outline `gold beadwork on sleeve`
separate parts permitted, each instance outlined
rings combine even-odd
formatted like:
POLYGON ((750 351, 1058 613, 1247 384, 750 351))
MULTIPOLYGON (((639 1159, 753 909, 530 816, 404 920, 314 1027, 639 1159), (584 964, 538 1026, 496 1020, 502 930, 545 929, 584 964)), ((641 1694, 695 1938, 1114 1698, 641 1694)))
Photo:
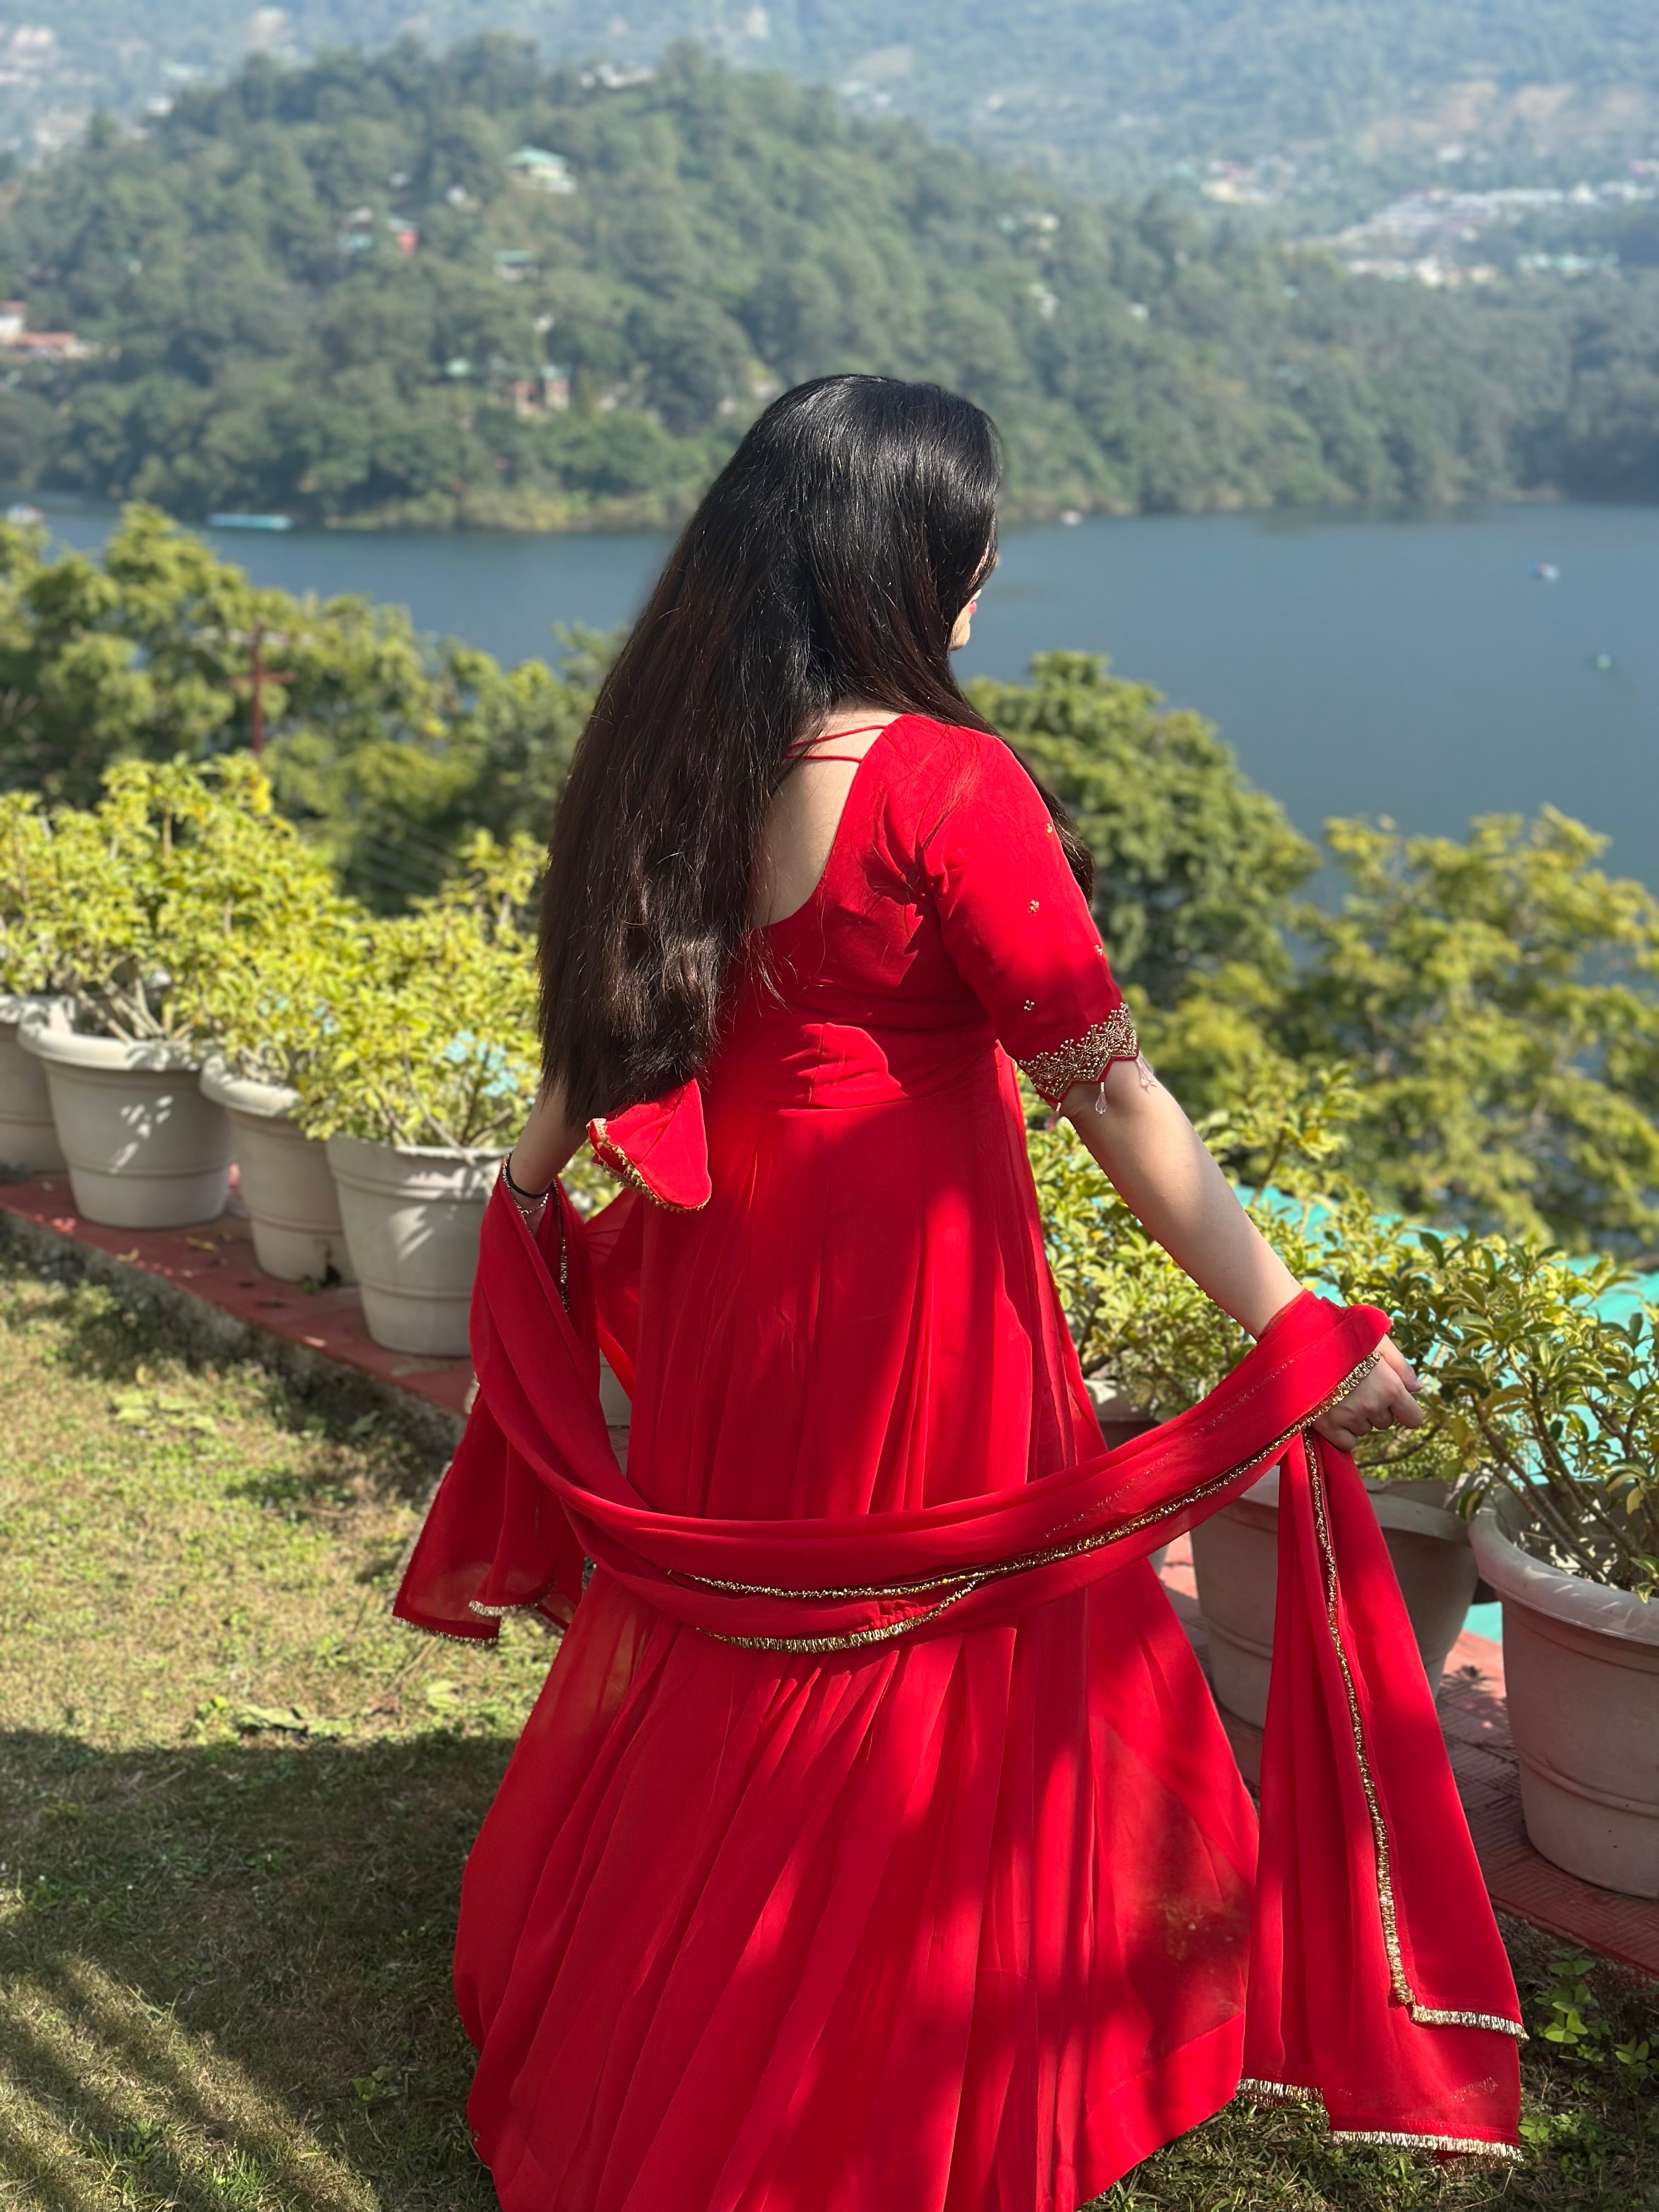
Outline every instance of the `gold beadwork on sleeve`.
POLYGON ((1104 1020, 1052 1051, 1028 1055, 1018 1063, 1035 1089, 1050 1103, 1058 1103, 1076 1083, 1100 1080, 1113 1062, 1139 1058, 1139 1039, 1127 1006, 1121 1005, 1104 1020))

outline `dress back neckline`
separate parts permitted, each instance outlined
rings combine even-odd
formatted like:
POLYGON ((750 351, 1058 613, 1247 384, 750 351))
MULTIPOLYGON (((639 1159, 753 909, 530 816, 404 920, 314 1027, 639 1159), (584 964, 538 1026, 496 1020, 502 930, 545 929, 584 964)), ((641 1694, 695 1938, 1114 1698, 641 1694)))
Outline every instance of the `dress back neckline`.
MULTIPOLYGON (((788 914, 759 927, 762 933, 769 936, 785 929, 818 908, 839 861, 848 818, 870 780, 866 774, 869 763, 880 752, 895 727, 913 717, 907 712, 878 726, 874 739, 861 757, 857 757, 854 775, 848 783, 825 860, 815 884, 804 900, 788 914)), ((842 736, 853 733, 844 732, 833 734, 842 736)), ((801 755, 802 760, 814 756, 801 755)))

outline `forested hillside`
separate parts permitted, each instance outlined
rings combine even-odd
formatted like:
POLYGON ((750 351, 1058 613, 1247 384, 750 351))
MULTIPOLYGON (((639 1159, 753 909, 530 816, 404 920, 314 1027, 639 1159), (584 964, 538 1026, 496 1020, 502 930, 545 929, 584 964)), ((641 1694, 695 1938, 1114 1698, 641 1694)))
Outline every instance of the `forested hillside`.
POLYGON ((1145 205, 1132 214, 1064 199, 899 125, 851 122, 830 94, 674 50, 649 81, 616 88, 492 38, 435 59, 411 45, 289 72, 256 60, 226 88, 191 91, 142 140, 100 122, 76 151, 22 174, 0 192, 0 291, 24 302, 32 330, 73 332, 76 357, 17 362, 0 385, 0 477, 158 501, 185 515, 251 506, 335 520, 538 524, 665 518, 681 510, 770 391, 818 371, 859 368, 942 379, 990 407, 1008 441, 1012 511, 1206 507, 1352 500, 1443 500, 1544 483, 1627 493, 1659 480, 1654 415, 1644 397, 1659 347, 1659 285, 1650 271, 1601 286, 1443 295, 1348 279, 1330 263, 1145 205))
MULTIPOLYGON (((945 135, 1091 190, 1138 189, 1186 163, 1265 155, 1297 156, 1315 186, 1460 144, 1521 174, 1531 165, 1613 161, 1659 148, 1659 11, 1638 0, 491 0, 489 26, 535 38, 545 55, 650 64, 677 37, 693 36, 726 58, 845 87, 855 107, 890 104, 945 135)), ((0 40, 0 130, 18 138, 95 100, 128 109, 176 91, 180 70, 228 75, 253 44, 295 58, 333 45, 387 45, 410 26, 407 0, 288 0, 287 7, 225 7, 221 0, 59 0, 42 15, 32 0, 7 0, 0 40)), ((441 45, 481 27, 477 0, 427 0, 417 21, 441 45)))

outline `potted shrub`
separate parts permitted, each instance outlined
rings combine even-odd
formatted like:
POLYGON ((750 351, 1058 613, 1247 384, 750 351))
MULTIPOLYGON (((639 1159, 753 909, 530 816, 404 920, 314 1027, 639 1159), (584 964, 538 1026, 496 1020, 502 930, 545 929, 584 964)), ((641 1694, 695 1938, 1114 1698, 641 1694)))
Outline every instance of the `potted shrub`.
MULTIPOLYGON (((1216 1385, 1248 1348, 1246 1334, 1201 1293, 1115 1196, 1070 1130, 1038 1127, 1030 1138, 1051 1262, 1091 1384, 1161 1420, 1188 1408, 1216 1385)), ((1209 1118, 1202 1133, 1224 1164, 1249 1170, 1248 1207, 1298 1279, 1345 1299, 1376 1302, 1395 1316, 1395 1337, 1408 1357, 1421 1361, 1432 1343, 1419 1291, 1411 1290, 1423 1265, 1418 1231, 1380 1219, 1337 1167, 1353 1094, 1340 1069, 1266 1069, 1227 1114, 1209 1118)), ((1425 1428, 1375 1438, 1359 1455, 1429 1680, 1437 1684, 1465 1620, 1479 1579, 1465 1522, 1452 1504, 1465 1464, 1457 1438, 1431 1395, 1425 1428)), ((1259 1726, 1264 1723, 1276 1591, 1278 1477, 1273 1472, 1192 1533, 1199 1601, 1209 1632, 1212 1682, 1227 1711, 1259 1726)))
POLYGON ((205 986, 216 968, 233 956, 273 959, 302 937, 318 902, 331 895, 326 872, 272 810, 269 786, 252 760, 239 755, 202 767, 126 761, 110 769, 96 810, 59 809, 49 817, 53 866, 44 919, 66 996, 47 1014, 32 1013, 20 1024, 22 1045, 41 1060, 77 1209, 89 1219, 128 1228, 170 1228, 212 1218, 224 1209, 232 1156, 230 1125, 222 1107, 203 1097, 195 1077, 204 1046, 205 986))
POLYGON ((230 1116, 241 1199, 250 1220, 256 1259, 262 1270, 279 1279, 354 1281, 334 1179, 323 1139, 306 1134, 295 1117, 301 1099, 295 1084, 332 1031, 336 1007, 355 990, 365 954, 367 918, 352 902, 331 897, 319 899, 307 931, 274 962, 262 948, 237 947, 208 977, 202 994, 204 1029, 216 1040, 199 1074, 202 1092, 230 1116))
POLYGON ((20 1024, 26 1017, 46 1017, 58 978, 50 926, 54 853, 50 827, 33 793, 0 796, 0 1171, 30 1174, 63 1169, 66 1163, 53 1124, 45 1073, 40 1060, 22 1050, 19 1040, 20 1024))
POLYGON ((299 1127, 325 1142, 369 1334, 388 1349, 431 1356, 464 1354, 481 1219, 499 1162, 515 1138, 538 1086, 533 945, 522 920, 541 857, 527 839, 504 850, 483 836, 474 841, 462 874, 408 915, 366 926, 362 955, 307 1065, 295 1072, 299 1127))
POLYGON ((1579 1265, 1538 1246, 1469 1238, 1426 1239, 1434 1258, 1426 1302, 1444 1350, 1437 1376, 1474 1470, 1462 1486, 1480 1571, 1502 1601, 1509 1720, 1520 1765, 1523 1816, 1529 1838, 1544 1856, 1581 1878, 1637 1897, 1659 1898, 1659 1308, 1632 1298, 1623 1271, 1610 1259, 1579 1265))

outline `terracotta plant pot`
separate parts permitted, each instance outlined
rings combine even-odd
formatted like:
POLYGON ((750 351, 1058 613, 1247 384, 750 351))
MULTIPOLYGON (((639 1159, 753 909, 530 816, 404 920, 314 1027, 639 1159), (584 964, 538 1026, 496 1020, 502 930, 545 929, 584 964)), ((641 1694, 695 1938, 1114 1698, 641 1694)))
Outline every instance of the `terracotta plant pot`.
POLYGON ((1476 1515, 1470 1533, 1480 1571, 1503 1604, 1504 1668, 1510 1725, 1519 1762, 1522 1813, 1528 1836, 1542 1856, 1581 1879, 1632 1896, 1659 1899, 1659 1606, 1535 1560, 1515 1541, 1524 1518, 1518 1500, 1506 1498, 1476 1515))
POLYGON ((374 1340, 388 1349, 429 1356, 460 1356, 468 1351, 468 1319, 482 1219, 501 1153, 461 1155, 440 1148, 398 1147, 337 1135, 326 1139, 326 1157, 337 1188, 347 1250, 361 1292, 366 1324, 374 1340))
POLYGON ((304 1136, 291 1119, 299 1095, 291 1089, 236 1075, 216 1054, 205 1061, 199 1078, 203 1095, 228 1111, 232 1125, 240 1193, 249 1216, 256 1258, 262 1271, 283 1280, 321 1279, 331 1266, 343 1280, 353 1281, 333 1178, 322 1141, 304 1136))
POLYGON ((23 1018, 19 1040, 44 1067, 58 1138, 65 1156, 76 1211, 89 1221, 128 1229, 170 1229, 216 1219, 226 1206, 232 1157, 230 1123, 223 1109, 201 1095, 195 1054, 185 1045, 155 1042, 131 1043, 75 1031, 62 1005, 23 1018))
POLYGON ((0 1164, 30 1175, 63 1170, 67 1164, 56 1133, 45 1068, 40 1059, 22 1049, 19 1026, 27 1015, 48 1019, 54 1001, 47 998, 0 994, 0 1164))
MULTIPOLYGON (((1191 1537, 1199 1601, 1209 1632, 1211 1674, 1217 1700, 1226 1711, 1258 1727, 1265 1725, 1276 1599, 1279 1474, 1275 1468, 1236 1501, 1194 1528, 1191 1537)), ((1404 1597, 1417 1645, 1431 1686, 1437 1686, 1474 1598, 1478 1573, 1465 1522, 1444 1508, 1445 1486, 1438 1483, 1370 1480, 1367 1485, 1404 1597)))

